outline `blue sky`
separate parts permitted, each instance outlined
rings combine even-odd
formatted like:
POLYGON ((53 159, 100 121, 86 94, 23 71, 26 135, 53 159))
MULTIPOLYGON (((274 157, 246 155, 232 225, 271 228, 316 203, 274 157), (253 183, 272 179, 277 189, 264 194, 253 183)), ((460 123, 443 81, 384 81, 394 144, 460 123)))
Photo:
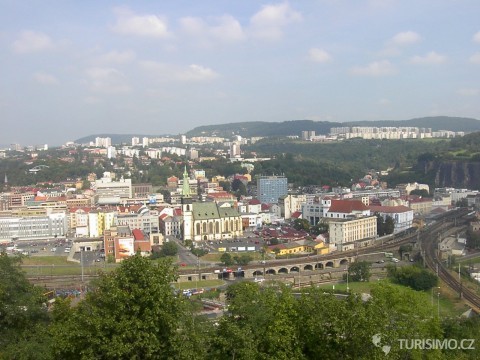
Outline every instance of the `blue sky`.
POLYGON ((437 115, 480 117, 480 0, 389 0, 231 1, 221 0, 183 1, 106 1, 0 0, 0 144, 19 143, 23 145, 43 144, 58 145, 87 135, 105 133, 179 134, 200 125, 247 121, 281 121, 297 119, 308 119, 320 121, 395 120, 437 115))

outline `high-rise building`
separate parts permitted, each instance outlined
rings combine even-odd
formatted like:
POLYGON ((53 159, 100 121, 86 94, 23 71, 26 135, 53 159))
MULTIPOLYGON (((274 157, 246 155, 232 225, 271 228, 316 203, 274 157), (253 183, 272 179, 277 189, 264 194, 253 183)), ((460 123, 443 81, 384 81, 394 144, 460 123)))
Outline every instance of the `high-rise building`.
POLYGON ((287 195, 288 191, 288 182, 286 177, 282 176, 261 176, 257 178, 257 197, 262 203, 277 204, 279 200, 279 197, 287 195))

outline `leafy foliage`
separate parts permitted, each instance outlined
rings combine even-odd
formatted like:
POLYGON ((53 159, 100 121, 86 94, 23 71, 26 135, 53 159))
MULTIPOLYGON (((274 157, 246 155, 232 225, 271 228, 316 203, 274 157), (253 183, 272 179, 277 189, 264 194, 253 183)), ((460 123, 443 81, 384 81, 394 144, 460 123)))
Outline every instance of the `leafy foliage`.
POLYGON ((103 275, 97 283, 94 291, 88 293, 87 298, 74 309, 68 318, 64 318, 56 323, 52 329, 52 335, 54 339, 54 350, 56 358, 81 359, 99 358, 104 359, 161 359, 184 358, 198 359, 203 357, 204 349, 196 339, 196 329, 186 301, 183 297, 177 297, 172 290, 170 283, 175 280, 175 274, 169 261, 160 262, 154 267, 148 259, 135 255, 124 261, 116 272, 103 275))
POLYGON ((430 289, 438 284, 438 277, 427 270, 423 268, 416 266, 410 266, 399 268, 393 265, 389 265, 387 268, 387 274, 390 279, 394 282, 401 285, 407 286, 415 290, 421 291, 430 289))
POLYGON ((45 359, 49 358, 48 348, 49 344, 49 339, 45 334, 44 327, 48 324, 49 320, 46 305, 46 299, 41 288, 35 287, 29 283, 20 267, 21 258, 17 257, 11 257, 4 253, 0 253, 0 358, 45 359), (41 351, 37 356, 37 351, 41 351))
POLYGON ((355 262, 349 265, 348 270, 349 279, 352 281, 369 281, 371 275, 370 271, 371 267, 371 263, 370 263, 366 261, 358 261, 360 262, 355 262))

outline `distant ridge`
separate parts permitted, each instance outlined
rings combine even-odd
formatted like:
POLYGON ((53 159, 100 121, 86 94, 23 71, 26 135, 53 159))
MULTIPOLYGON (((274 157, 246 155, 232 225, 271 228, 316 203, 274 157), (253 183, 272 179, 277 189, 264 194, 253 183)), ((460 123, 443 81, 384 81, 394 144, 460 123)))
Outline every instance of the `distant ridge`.
POLYGON ((318 134, 327 135, 332 127, 362 126, 383 127, 411 127, 430 128, 434 131, 442 130, 471 132, 480 131, 480 121, 472 118, 439 116, 435 117, 425 117, 406 120, 390 120, 370 121, 338 122, 304 120, 298 120, 279 122, 246 122, 203 126, 197 127, 186 133, 187 136, 216 135, 216 136, 229 137, 235 134, 247 137, 256 136, 276 136, 301 135, 301 131, 314 131, 318 134))
MULTIPOLYGON (((244 122, 199 126, 185 133, 188 137, 197 136, 216 136, 229 138, 233 135, 240 135, 244 137, 261 136, 259 137, 278 136, 301 135, 301 131, 314 131, 320 135, 327 135, 332 127, 362 126, 383 127, 411 127, 430 128, 434 131, 441 130, 471 132, 480 131, 480 120, 472 118, 439 116, 434 117, 425 117, 406 120, 355 121, 351 122, 336 122, 304 120, 294 120, 279 122, 244 122)), ((96 137, 110 137, 112 140, 112 144, 131 144, 131 137, 150 137, 175 137, 179 135, 155 135, 151 134, 147 135, 135 134, 98 134, 88 136, 75 140, 75 143, 84 144, 94 141, 96 137)))

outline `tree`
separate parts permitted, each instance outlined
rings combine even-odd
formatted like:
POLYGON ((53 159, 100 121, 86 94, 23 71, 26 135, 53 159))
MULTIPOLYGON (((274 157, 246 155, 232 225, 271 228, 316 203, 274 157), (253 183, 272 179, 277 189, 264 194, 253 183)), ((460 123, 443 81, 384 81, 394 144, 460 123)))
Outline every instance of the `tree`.
POLYGON ((51 331, 54 341, 53 349, 56 358, 71 359, 161 359, 185 358, 200 359, 205 357, 205 340, 199 338, 203 328, 209 328, 206 323, 200 328, 189 308, 187 300, 182 296, 176 296, 172 290, 170 283, 176 280, 176 276, 171 261, 166 259, 155 264, 137 254, 122 262, 120 267, 114 272, 102 275, 84 301, 74 308, 69 316, 56 322, 51 331))
POLYGON ((392 217, 388 215, 387 215, 385 219, 384 228, 385 235, 392 234, 394 231, 395 227, 395 223, 392 217))
POLYGON ((235 256, 234 259, 238 265, 248 265, 253 259, 251 255, 247 254, 243 254, 239 256, 235 256))
POLYGON ((176 243, 172 241, 171 241, 164 243, 160 252, 161 254, 161 256, 176 256, 178 252, 178 247, 176 243))
POLYGON ((389 265, 387 268, 387 276, 395 283, 405 286, 407 286, 415 290, 421 291, 428 290, 438 285, 438 277, 434 274, 427 270, 418 266, 411 266, 399 268, 393 265, 389 265))
POLYGON ((410 192, 410 195, 415 195, 423 197, 431 197, 429 193, 426 189, 415 189, 410 192))
POLYGON ((378 236, 384 236, 385 234, 385 221, 383 217, 380 214, 376 213, 377 221, 377 232, 378 236))
POLYGON ((480 234, 479 232, 475 232, 469 229, 468 228, 466 235, 466 244, 469 249, 480 249, 480 234))
POLYGON ((225 265, 226 266, 230 266, 234 264, 234 260, 230 254, 226 252, 225 253, 224 252, 220 258, 221 263, 225 265))
POLYGON ((359 262, 355 262, 349 265, 348 270, 349 279, 352 281, 369 281, 369 279, 371 275, 370 273, 371 263, 365 261, 361 261, 359 262))
POLYGON ((36 287, 29 283, 20 267, 21 258, 14 256, 9 256, 3 252, 0 256, 0 358, 19 359, 50 359, 49 348, 50 340, 45 331, 50 319, 45 305, 46 299, 44 295, 44 289, 36 287))
POLYGON ((295 219, 293 223, 293 227, 297 230, 303 230, 308 232, 310 229, 310 224, 307 219, 297 219, 299 218, 295 219))

